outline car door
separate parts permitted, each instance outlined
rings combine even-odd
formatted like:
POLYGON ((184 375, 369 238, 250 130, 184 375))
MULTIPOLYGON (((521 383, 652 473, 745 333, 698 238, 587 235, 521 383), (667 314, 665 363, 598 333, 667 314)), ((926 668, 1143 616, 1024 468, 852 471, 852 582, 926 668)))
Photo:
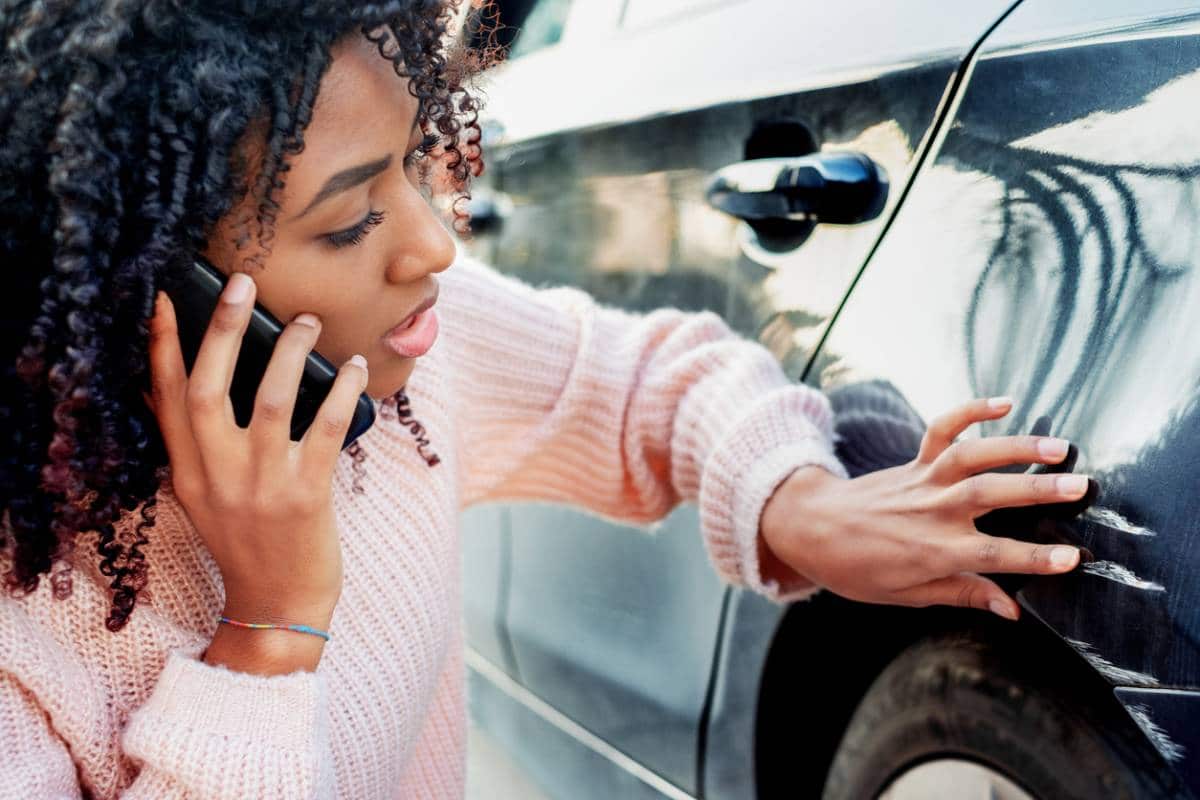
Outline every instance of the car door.
MULTIPOLYGON (((533 283, 580 285, 603 302, 638 311, 665 305, 720 312, 736 330, 767 345, 790 374, 799 377, 838 306, 891 216, 955 82, 958 67, 973 45, 1012 5, 1011 0, 979 2, 953 8, 928 0, 883 5, 861 0, 822 5, 766 0, 699 2, 640 0, 612 4, 577 1, 553 44, 519 53, 489 84, 485 126, 488 177, 475 191, 477 235, 471 249, 498 267, 533 283), (870 217, 855 225, 753 225, 709 206, 705 193, 715 172, 749 160, 847 153, 863 153, 887 180, 887 191, 870 217)), ((511 645, 512 675, 539 699, 683 792, 699 792, 697 762, 725 592, 704 552, 694 505, 683 505, 648 534, 563 507, 523 504, 507 507, 511 555, 501 627, 511 645)))
MULTIPOLYGON (((1166 758, 1178 766, 1199 744, 1196 695, 1184 690, 1200 687, 1200 606, 1198 602, 1200 446, 1200 347, 1195 320, 1200 307, 1200 146, 1200 4, 1156 0, 1131 4, 1092 0, 1025 0, 984 44, 944 135, 836 321, 809 378, 835 397, 835 407, 868 409, 880 431, 910 414, 924 421, 974 396, 1012 395, 1013 412, 966 435, 1049 433, 1073 440, 1081 451, 1075 470, 1098 479, 1102 494, 1085 516, 1057 531, 1092 551, 1097 560, 1067 576, 1029 580, 1017 593, 1021 604, 1049 625, 1111 683, 1166 758), (1176 712, 1185 701, 1191 715, 1176 712)), ((849 450, 873 445, 850 436, 849 450)), ((1194 785, 1200 785, 1200 764, 1191 762, 1194 785)))

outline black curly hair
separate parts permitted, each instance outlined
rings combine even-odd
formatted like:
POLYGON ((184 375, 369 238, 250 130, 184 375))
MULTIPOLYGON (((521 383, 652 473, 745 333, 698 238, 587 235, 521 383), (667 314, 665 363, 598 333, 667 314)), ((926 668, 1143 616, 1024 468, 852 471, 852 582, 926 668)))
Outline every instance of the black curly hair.
MULTIPOLYGON (((142 546, 155 518, 155 495, 169 476, 167 455, 157 425, 141 395, 149 390, 147 328, 157 290, 180 278, 188 253, 201 252, 218 221, 251 192, 256 215, 236 221, 238 250, 256 238, 252 262, 270 252, 277 202, 290 157, 301 151, 321 78, 331 63, 330 48, 344 36, 365 35, 408 81, 426 131, 439 134, 459 231, 465 230, 462 204, 470 178, 481 171, 477 101, 470 79, 496 53, 449 35, 461 0, 397 0, 361 3, 308 0, 0 0, 0 270, 0 431, 0 553, 6 562, 5 589, 15 597, 33 592, 48 572, 56 599, 72 595, 70 556, 79 532, 98 531, 99 572, 111 579, 111 607, 104 626, 115 633, 124 627, 148 576, 142 546), (250 165, 239 144, 251 129, 264 133, 262 164, 250 165), (119 541, 114 522, 141 507, 133 541, 119 541)), ((388 400, 399 407, 398 419, 420 437, 401 391, 388 400)), ((352 450, 357 471, 365 454, 352 450)), ((470 25, 487 23, 476 12, 470 25)))

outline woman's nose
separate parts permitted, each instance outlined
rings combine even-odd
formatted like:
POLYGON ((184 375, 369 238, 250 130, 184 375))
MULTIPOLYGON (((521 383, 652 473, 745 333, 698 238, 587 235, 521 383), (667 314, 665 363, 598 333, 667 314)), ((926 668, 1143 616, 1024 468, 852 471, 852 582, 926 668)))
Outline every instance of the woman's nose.
POLYGON ((450 233, 439 220, 434 211, 422 198, 420 202, 406 204, 410 223, 404 226, 396 253, 389 263, 387 279, 396 284, 411 283, 429 274, 443 271, 450 266, 456 255, 456 246, 450 233))

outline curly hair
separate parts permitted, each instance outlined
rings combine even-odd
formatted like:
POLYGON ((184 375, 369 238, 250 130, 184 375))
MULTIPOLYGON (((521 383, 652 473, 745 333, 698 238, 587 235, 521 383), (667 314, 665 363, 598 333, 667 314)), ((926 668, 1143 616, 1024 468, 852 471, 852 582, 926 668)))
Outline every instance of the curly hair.
MULTIPOLYGON (((96 530, 100 573, 110 578, 111 606, 104 626, 115 633, 125 626, 148 575, 142 547, 155 521, 155 495, 170 476, 165 445, 142 395, 149 391, 147 336, 156 291, 182 278, 187 253, 201 252, 219 220, 249 195, 255 212, 235 222, 239 251, 254 237, 259 245, 247 261, 260 261, 269 251, 289 158, 301 152, 321 78, 331 63, 330 49, 345 35, 365 35, 419 99, 419 123, 439 135, 458 231, 466 232, 467 183, 481 171, 477 97, 468 81, 494 55, 488 48, 449 44, 460 0, 396 0, 362 3, 306 0, 0 0, 0 265, 5 269, 0 314, 0 424, 9 434, 0 440, 0 552, 8 564, 4 585, 11 596, 35 592, 42 574, 49 574, 55 599, 72 595, 70 558, 79 532, 96 530), (255 181, 240 144, 248 131, 262 131, 264 141, 255 181), (119 541, 114 522, 141 507, 133 541, 119 541)), ((402 390, 383 402, 401 405, 400 424, 413 425, 402 390)), ((356 473, 365 455, 352 444, 356 473)))

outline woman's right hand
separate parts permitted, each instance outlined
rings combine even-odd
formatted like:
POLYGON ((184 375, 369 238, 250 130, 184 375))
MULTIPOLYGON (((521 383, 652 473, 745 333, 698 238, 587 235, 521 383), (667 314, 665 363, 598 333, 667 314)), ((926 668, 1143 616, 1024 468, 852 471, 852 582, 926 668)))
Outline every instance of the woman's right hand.
POLYGON ((366 363, 352 358, 343 364, 313 423, 298 443, 290 440, 290 424, 307 353, 316 345, 321 325, 314 315, 298 315, 281 333, 256 396, 251 422, 245 429, 237 425, 229 392, 241 341, 249 322, 256 292, 252 278, 236 272, 227 283, 202 340, 191 375, 187 374, 180 347, 173 307, 166 294, 159 292, 150 326, 151 396, 147 398, 160 426, 169 458, 174 492, 221 570, 226 597, 224 614, 243 621, 293 623, 327 627, 341 591, 343 575, 339 538, 332 507, 332 474, 358 398, 367 383, 366 363), (239 283, 245 290, 244 296, 231 302, 239 283))
POLYGON ((1044 436, 1005 436, 958 439, 968 425, 1001 418, 1012 408, 1009 398, 978 398, 936 418, 926 430, 917 457, 905 464, 871 472, 846 480, 814 464, 799 468, 783 481, 766 504, 760 522, 764 560, 778 573, 780 564, 811 582, 849 599, 864 602, 917 606, 940 604, 987 609, 1013 620, 1020 615, 1018 603, 985 574, 1006 573, 1053 575, 1073 570, 1082 558, 1078 546, 1051 546, 984 534, 975 525, 975 519, 994 510, 1079 501, 1089 489, 1089 477, 1075 474, 1010 474, 990 472, 996 467, 1029 463, 1058 464, 1066 457, 1070 443, 1044 436))

